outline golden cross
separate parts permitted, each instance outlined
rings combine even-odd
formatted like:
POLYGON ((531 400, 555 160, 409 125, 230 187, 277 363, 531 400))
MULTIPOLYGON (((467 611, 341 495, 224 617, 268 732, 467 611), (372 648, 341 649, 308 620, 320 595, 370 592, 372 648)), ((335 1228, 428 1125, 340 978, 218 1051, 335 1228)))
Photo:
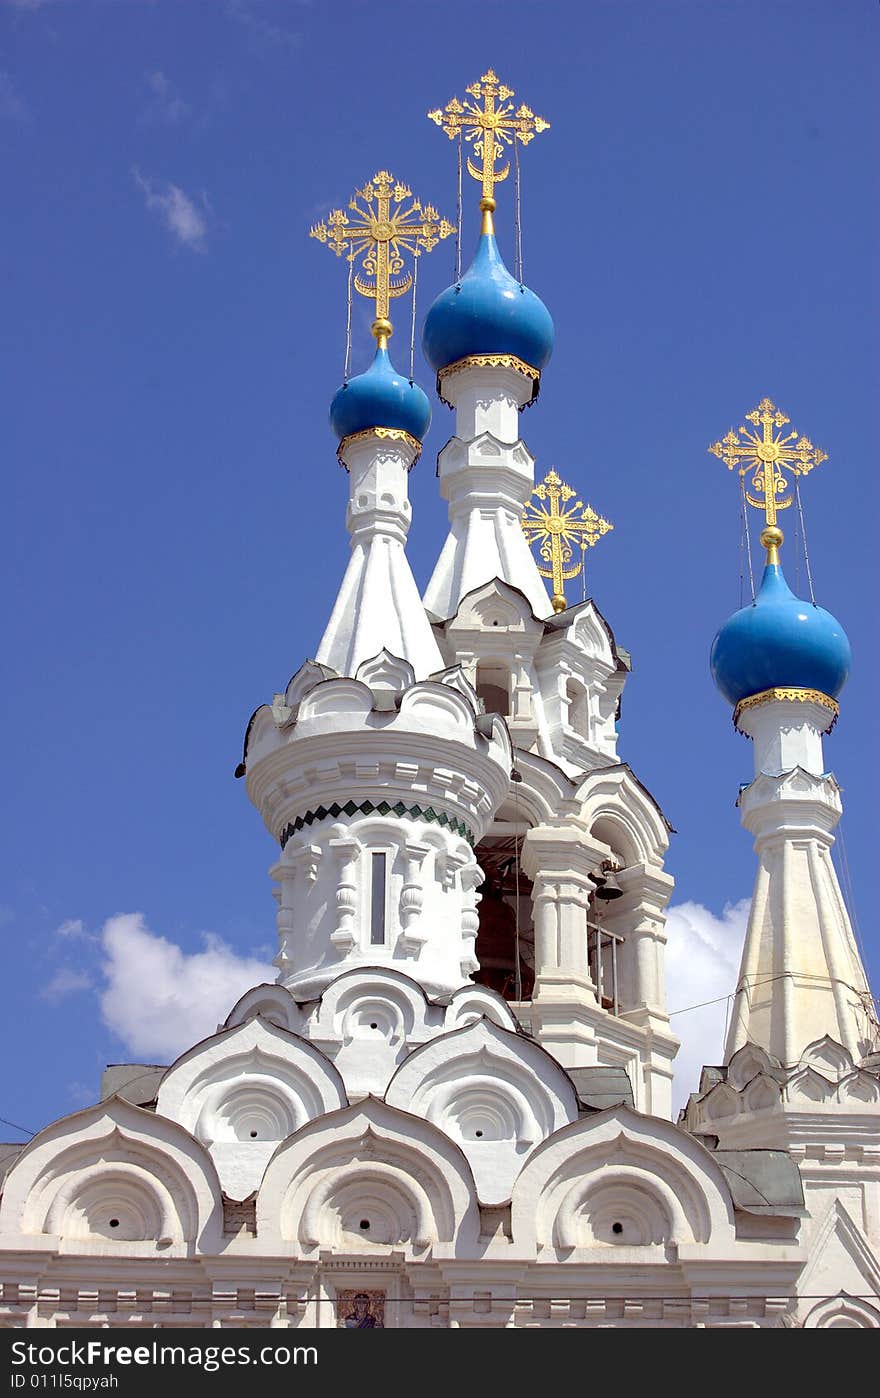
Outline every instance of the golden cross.
POLYGON ((381 169, 363 188, 356 190, 348 205, 352 218, 341 209, 332 210, 326 221, 311 227, 310 236, 329 246, 339 257, 344 253, 351 264, 359 262, 361 269, 354 274, 354 286, 359 293, 375 300, 376 318, 371 330, 383 347, 392 331, 389 313, 391 299, 404 295, 413 285, 413 275, 405 269, 405 253, 416 259, 424 251, 430 252, 438 242, 456 231, 455 226, 440 216, 435 208, 414 198, 409 187, 394 179, 390 172, 381 169))
POLYGON ((549 128, 550 124, 522 103, 516 110, 511 100, 515 91, 501 83, 491 68, 481 79, 465 89, 474 101, 453 99, 442 109, 431 110, 427 115, 452 139, 463 134, 466 141, 473 142, 474 153, 482 161, 480 166, 467 157, 467 171, 482 184, 481 208, 490 212, 494 209, 494 186, 509 175, 509 161, 501 168, 496 168, 496 161, 503 158, 505 145, 510 146, 517 140, 525 146, 539 133, 549 128))
POLYGON ((570 508, 562 508, 577 494, 552 468, 532 493, 540 502, 549 501, 549 508, 543 504, 527 503, 522 521, 522 527, 530 546, 540 542, 539 556, 550 566, 537 565, 540 575, 552 578, 553 594, 552 605, 555 612, 564 611, 567 604, 563 589, 564 582, 578 575, 584 566, 583 556, 587 547, 593 547, 600 538, 615 527, 578 498, 570 508), (581 559, 571 564, 574 544, 581 548, 581 559))
POLYGON ((828 458, 826 453, 817 447, 805 436, 798 436, 796 429, 784 436, 779 430, 791 422, 766 396, 753 411, 745 415, 756 431, 741 425, 736 433, 732 428, 722 440, 711 444, 708 449, 732 470, 736 467, 741 477, 754 470, 750 485, 755 495, 744 488, 744 495, 749 504, 765 512, 766 527, 761 536, 762 545, 773 553, 768 562, 778 562, 778 547, 783 541, 782 531, 777 528, 777 513, 792 504, 792 496, 786 493, 792 485, 785 473, 790 472, 795 479, 805 474, 828 458))

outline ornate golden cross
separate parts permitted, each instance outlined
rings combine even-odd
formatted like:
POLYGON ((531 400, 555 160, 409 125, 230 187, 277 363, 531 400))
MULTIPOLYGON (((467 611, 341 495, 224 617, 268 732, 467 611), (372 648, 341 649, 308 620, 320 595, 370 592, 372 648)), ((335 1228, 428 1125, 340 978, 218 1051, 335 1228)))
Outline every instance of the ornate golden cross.
POLYGON ((576 492, 552 468, 532 493, 541 504, 527 503, 522 521, 522 528, 530 545, 540 544, 539 554, 548 566, 537 565, 540 575, 552 578, 553 594, 552 605, 555 612, 564 611, 567 605, 563 587, 564 582, 577 576, 584 566, 583 556, 587 547, 591 547, 614 526, 578 498, 570 508, 560 508, 575 497, 576 492), (571 562, 575 545, 580 547, 581 557, 575 564, 571 562))
POLYGON ((363 188, 356 190, 348 205, 352 218, 341 209, 332 210, 326 221, 311 227, 310 236, 329 246, 339 257, 345 252, 348 262, 361 264, 354 276, 354 286, 361 295, 375 299, 376 318, 371 331, 382 346, 386 344, 392 330, 389 314, 390 300, 405 294, 413 285, 413 275, 405 269, 405 252, 416 258, 424 251, 430 252, 438 242, 456 231, 455 226, 440 216, 432 205, 424 205, 413 197, 409 187, 395 180, 389 171, 381 170, 363 188))
POLYGON ((764 511, 766 527, 761 536, 762 544, 776 555, 769 561, 778 561, 778 546, 783 542, 782 533, 777 526, 777 513, 792 504, 792 496, 785 493, 791 489, 791 482, 785 473, 790 472, 796 479, 828 459, 826 453, 813 445, 807 436, 798 436, 796 429, 784 436, 779 430, 791 422, 768 398, 763 398, 756 409, 746 415, 746 421, 754 424, 754 431, 742 426, 735 432, 732 428, 722 440, 711 444, 708 450, 722 460, 731 471, 736 467, 742 478, 750 471, 755 471, 750 483, 755 495, 744 489, 745 497, 751 505, 764 511))
POLYGON ((431 110, 427 115, 453 140, 462 133, 466 141, 473 142, 474 153, 482 161, 480 166, 467 157, 467 171, 482 184, 481 208, 494 210, 494 186, 509 175, 509 162, 497 169, 495 162, 503 157, 505 145, 510 146, 517 140, 525 146, 539 133, 549 128, 550 124, 522 103, 515 111, 511 100, 515 91, 501 83, 491 68, 480 80, 467 87, 466 91, 474 100, 461 102, 454 98, 442 109, 431 110))

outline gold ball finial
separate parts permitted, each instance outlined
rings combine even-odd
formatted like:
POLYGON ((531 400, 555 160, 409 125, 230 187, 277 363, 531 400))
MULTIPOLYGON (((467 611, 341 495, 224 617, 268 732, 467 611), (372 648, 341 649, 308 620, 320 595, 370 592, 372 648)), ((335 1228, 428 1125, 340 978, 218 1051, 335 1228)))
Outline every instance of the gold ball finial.
POLYGON ((494 212, 497 206, 494 197, 485 196, 481 198, 479 205, 481 211, 488 212, 494 212))
POLYGON ((760 542, 767 552, 767 563, 779 565, 779 548, 784 541, 784 535, 782 530, 775 526, 767 526, 760 535, 760 542))
POLYGON ((380 348, 385 348, 390 337, 393 331, 392 323, 387 318, 376 318, 372 325, 371 330, 380 348))
POLYGON ((560 613, 566 609, 567 603, 565 596, 560 593, 556 593, 550 598, 554 613, 560 613))

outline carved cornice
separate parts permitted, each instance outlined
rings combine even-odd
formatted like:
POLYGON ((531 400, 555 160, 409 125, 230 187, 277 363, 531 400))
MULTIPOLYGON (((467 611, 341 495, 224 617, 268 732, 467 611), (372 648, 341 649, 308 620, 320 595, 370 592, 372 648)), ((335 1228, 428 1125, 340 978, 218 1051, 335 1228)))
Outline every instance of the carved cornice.
POLYGON ((500 353, 489 353, 468 355, 441 369, 437 376, 437 392, 440 400, 450 407, 454 405, 443 395, 443 383, 447 378, 463 369, 470 367, 500 367, 509 368, 532 380, 533 386, 531 400, 524 406, 530 406, 539 395, 541 372, 515 355, 500 353))
POLYGON ((413 436, 404 430, 380 426, 368 428, 355 433, 350 434, 342 439, 337 450, 337 457, 339 464, 347 468, 343 455, 346 449, 360 441, 370 439, 378 440, 399 441, 403 442, 413 450, 415 456, 406 469, 411 470, 418 460, 422 449, 422 444, 413 436))
POLYGON ((749 709, 767 703, 777 701, 790 701, 804 703, 815 703, 828 710, 833 715, 826 731, 830 731, 839 716, 839 706, 834 699, 820 691, 814 689, 797 687, 774 687, 746 697, 737 703, 733 716, 733 722, 738 731, 743 732, 739 727, 739 716, 749 709))

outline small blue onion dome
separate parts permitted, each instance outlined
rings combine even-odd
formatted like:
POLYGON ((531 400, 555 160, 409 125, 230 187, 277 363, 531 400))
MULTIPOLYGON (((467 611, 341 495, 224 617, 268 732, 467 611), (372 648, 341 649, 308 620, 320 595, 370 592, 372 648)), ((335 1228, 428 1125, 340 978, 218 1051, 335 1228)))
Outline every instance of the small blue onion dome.
POLYGON ((517 357, 533 368, 541 371, 551 356, 554 340, 554 326, 549 311, 537 295, 520 284, 508 271, 502 259, 494 234, 485 231, 480 238, 475 258, 459 282, 443 291, 433 303, 426 318, 422 342, 426 360, 436 372, 471 355, 505 354, 517 357))
POLYGON ((816 690, 834 700, 846 682, 851 664, 851 647, 841 624, 826 610, 796 597, 789 589, 780 565, 768 563, 755 601, 733 614, 717 633, 711 648, 710 667, 716 687, 733 706, 749 696, 774 688, 802 688, 816 690))
POLYGON ((379 344, 372 363, 367 371, 350 379, 339 388, 332 401, 330 409, 331 426, 340 440, 362 431, 381 427, 405 431, 419 442, 425 438, 431 418, 430 404, 423 390, 395 369, 385 346, 379 344))

